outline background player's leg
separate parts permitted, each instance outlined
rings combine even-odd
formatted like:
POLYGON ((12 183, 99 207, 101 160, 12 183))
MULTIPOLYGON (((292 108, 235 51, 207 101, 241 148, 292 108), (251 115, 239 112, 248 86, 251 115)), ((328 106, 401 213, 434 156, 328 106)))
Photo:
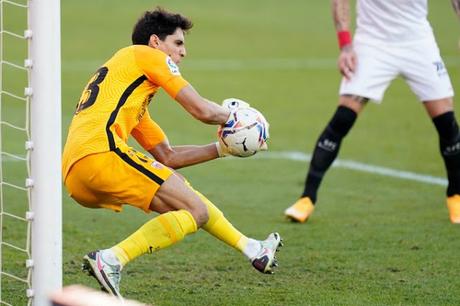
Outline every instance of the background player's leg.
POLYGON ((337 156, 339 151, 342 139, 345 137, 353 125, 357 117, 357 114, 361 112, 368 99, 346 95, 342 95, 339 101, 339 105, 334 115, 320 136, 316 143, 312 158, 305 182, 304 190, 299 200, 285 211, 285 215, 294 221, 301 222, 305 222, 312 213, 314 209, 314 205, 317 199, 317 193, 323 178, 325 174, 337 156))
POLYGON ((424 105, 435 126, 439 136, 439 145, 441 153, 447 173, 448 180, 447 195, 447 204, 449 211, 450 219, 452 223, 460 223, 460 137, 459 128, 453 110, 453 103, 451 98, 444 99, 429 101, 425 101, 424 105))

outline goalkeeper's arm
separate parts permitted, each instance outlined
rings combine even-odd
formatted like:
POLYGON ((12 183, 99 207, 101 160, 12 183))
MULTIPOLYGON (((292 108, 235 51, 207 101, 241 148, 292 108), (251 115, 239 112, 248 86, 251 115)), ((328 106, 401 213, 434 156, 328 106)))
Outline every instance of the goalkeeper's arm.
POLYGON ((231 111, 227 108, 219 105, 200 96, 198 92, 190 85, 188 85, 179 91, 179 92, 175 98, 176 101, 180 103, 183 108, 195 118, 206 124, 212 124, 217 125, 225 123, 229 117, 231 111))
POLYGON ((217 142, 206 145, 192 145, 174 146, 170 146, 169 142, 165 140, 148 151, 150 152, 154 158, 163 164, 173 169, 177 169, 201 163, 215 159, 219 157, 221 153, 219 151, 217 142))
MULTIPOLYGON (((151 149, 148 149, 149 153, 157 160, 163 164, 174 169, 178 169, 192 165, 201 163, 221 157, 224 157, 230 155, 226 146, 221 145, 220 141, 206 145, 192 145, 170 146, 169 142, 165 136, 164 140, 151 149)), ((249 107, 250 105, 246 102, 242 100, 234 98, 224 99, 222 107, 232 112, 239 108, 249 107)), ((209 104, 216 104, 210 101, 209 100, 209 104)))

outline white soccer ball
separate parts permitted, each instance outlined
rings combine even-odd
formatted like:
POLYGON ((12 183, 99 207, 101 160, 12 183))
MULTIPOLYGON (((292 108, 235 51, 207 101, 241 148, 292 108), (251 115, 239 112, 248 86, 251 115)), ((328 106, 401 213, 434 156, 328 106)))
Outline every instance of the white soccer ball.
POLYGON ((230 110, 235 110, 239 108, 245 108, 250 107, 249 103, 237 98, 228 98, 224 100, 223 99, 222 106, 227 108, 230 110))
POLYGON ((218 137, 220 145, 226 148, 231 155, 242 157, 247 157, 256 154, 258 151, 267 149, 267 141, 269 137, 269 124, 261 113, 255 109, 250 107, 237 109, 231 113, 231 116, 224 126, 220 126, 218 129, 218 137))

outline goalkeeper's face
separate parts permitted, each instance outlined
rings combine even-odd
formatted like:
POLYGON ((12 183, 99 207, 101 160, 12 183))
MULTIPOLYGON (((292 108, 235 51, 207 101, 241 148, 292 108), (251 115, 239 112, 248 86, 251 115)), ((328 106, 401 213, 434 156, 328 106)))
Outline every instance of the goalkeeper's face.
POLYGON ((152 35, 149 45, 160 50, 167 54, 176 64, 179 64, 186 55, 185 41, 184 32, 181 28, 177 28, 175 32, 171 35, 167 35, 163 41, 157 35, 152 35))

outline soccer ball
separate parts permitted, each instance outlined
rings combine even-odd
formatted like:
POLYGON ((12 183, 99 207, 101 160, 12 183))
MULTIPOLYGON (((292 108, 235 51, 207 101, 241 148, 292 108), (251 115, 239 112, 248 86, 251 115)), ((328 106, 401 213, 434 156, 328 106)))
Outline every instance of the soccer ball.
POLYGON ((267 141, 269 137, 269 124, 261 113, 255 109, 250 107, 245 108, 240 108, 233 111, 232 112, 229 119, 225 124, 226 125, 218 127, 218 138, 221 146, 226 148, 231 155, 242 157, 247 157, 256 154, 258 151, 267 149, 267 141))

